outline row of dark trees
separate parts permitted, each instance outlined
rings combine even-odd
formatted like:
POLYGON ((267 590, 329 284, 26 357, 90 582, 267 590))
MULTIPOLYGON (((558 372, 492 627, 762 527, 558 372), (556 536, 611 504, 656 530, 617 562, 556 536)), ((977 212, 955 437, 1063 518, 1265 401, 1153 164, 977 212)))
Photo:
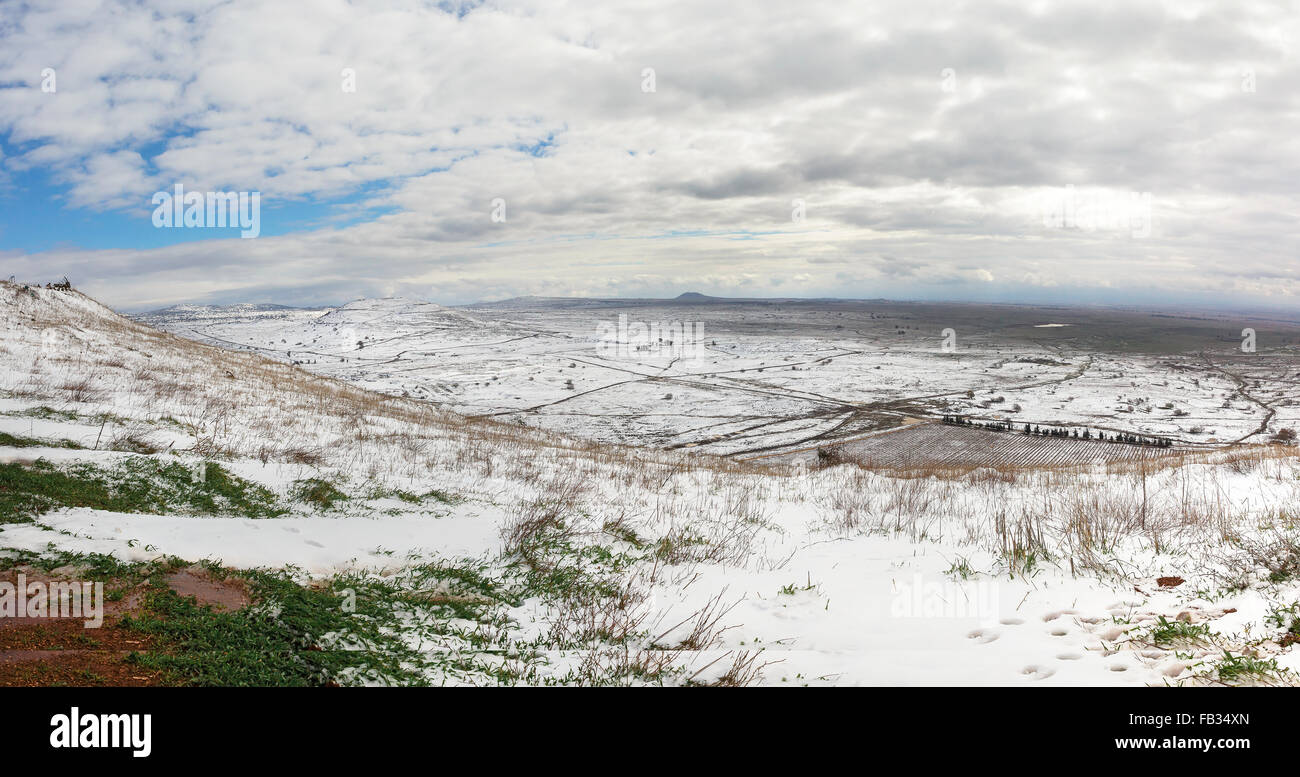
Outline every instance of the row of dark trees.
POLYGON ((1174 444, 1170 438, 1148 436, 1128 433, 1108 433, 1100 431, 1094 433, 1089 429, 1067 428, 1035 425, 1028 423, 1018 426, 1009 421, 979 421, 958 415, 943 415, 942 420, 944 424, 984 429, 991 431, 1011 433, 1016 432, 1028 435, 1083 440, 1093 440, 1143 446, 1167 448, 1174 444))

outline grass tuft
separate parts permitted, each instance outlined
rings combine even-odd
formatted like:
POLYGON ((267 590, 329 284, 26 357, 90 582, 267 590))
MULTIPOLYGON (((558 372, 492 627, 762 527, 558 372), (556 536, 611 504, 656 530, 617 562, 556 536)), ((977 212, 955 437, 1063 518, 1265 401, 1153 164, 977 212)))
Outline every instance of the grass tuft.
POLYGON ((323 510, 329 510, 335 507, 340 502, 346 501, 350 498, 332 483, 321 479, 312 478, 295 481, 291 490, 292 497, 298 501, 313 505, 323 510))
POLYGON ((144 457, 132 457, 113 467, 84 463, 57 466, 45 460, 0 464, 0 523, 28 522, 53 509, 77 507, 127 513, 231 515, 253 518, 278 517, 286 512, 270 490, 229 473, 217 464, 209 462, 195 467, 144 457))

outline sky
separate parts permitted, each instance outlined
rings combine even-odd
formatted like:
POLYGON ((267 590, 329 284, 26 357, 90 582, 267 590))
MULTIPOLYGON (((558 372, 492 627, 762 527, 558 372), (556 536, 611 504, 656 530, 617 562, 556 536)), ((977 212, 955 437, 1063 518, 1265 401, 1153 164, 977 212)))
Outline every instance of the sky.
POLYGON ((1300 10, 1291 2, 905 2, 631 1, 417 2, 413 0, 173 0, 0 2, 0 276, 38 283, 63 278, 119 310, 143 310, 178 303, 337 304, 361 297, 403 295, 451 305, 521 296, 668 297, 690 290, 719 296, 929 299, 1299 310, 1300 69, 1293 42, 1300 39, 1300 10), (206 210, 168 226, 157 203, 179 185, 184 192, 257 195, 257 236, 205 223, 206 210))

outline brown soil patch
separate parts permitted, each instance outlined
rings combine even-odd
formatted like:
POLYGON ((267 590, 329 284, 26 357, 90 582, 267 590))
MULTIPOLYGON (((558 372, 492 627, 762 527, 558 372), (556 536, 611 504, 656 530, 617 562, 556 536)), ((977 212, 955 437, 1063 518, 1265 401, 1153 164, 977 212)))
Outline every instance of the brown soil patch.
POLYGON ((242 609, 250 604, 251 599, 242 581, 236 580, 215 580, 202 568, 191 567, 167 574, 164 579, 169 587, 182 597, 192 597, 201 605, 208 605, 219 611, 232 611, 242 609))
POLYGON ((133 665, 126 660, 131 653, 148 650, 156 644, 148 637, 120 628, 119 617, 114 617, 99 628, 85 628, 83 620, 66 618, 48 619, 0 619, 0 687, 61 685, 80 686, 139 686, 167 684, 161 673, 133 665))
MULTIPOLYGON (((140 613, 147 584, 142 584, 114 599, 103 602, 104 623, 98 628, 87 628, 84 623, 91 619, 88 612, 83 618, 0 617, 0 687, 75 686, 144 686, 173 684, 164 673, 143 668, 128 661, 130 654, 165 648, 158 640, 120 627, 122 615, 140 613)), ((168 587, 183 597, 192 597, 200 604, 227 611, 240 609, 250 604, 250 597, 241 580, 214 580, 203 568, 191 567, 170 573, 164 579, 168 587)), ((87 579, 83 571, 73 568, 61 568, 46 572, 26 566, 0 572, 0 580, 16 585, 21 572, 26 584, 82 581, 87 579)), ((113 581, 102 581, 106 594, 116 588, 113 581)))
MULTIPOLYGON (((24 576, 24 582, 29 586, 39 582, 48 586, 52 583, 61 583, 102 582, 106 595, 118 587, 111 581, 101 580, 97 581, 88 577, 84 571, 71 567, 63 567, 46 572, 29 566, 19 566, 0 573, 0 580, 17 586, 19 573, 24 576)), ((102 603, 105 619, 137 610, 143 601, 143 588, 129 591, 123 596, 115 600, 107 599, 102 603)), ((0 630, 11 624, 6 622, 49 622, 49 618, 28 619, 30 618, 0 618, 0 630)))
POLYGON ((107 686, 116 687, 136 687, 173 685, 162 672, 134 665, 126 660, 129 653, 117 651, 50 650, 46 651, 28 651, 12 653, 5 659, 0 652, 0 687, 45 687, 62 686, 85 687, 107 686))

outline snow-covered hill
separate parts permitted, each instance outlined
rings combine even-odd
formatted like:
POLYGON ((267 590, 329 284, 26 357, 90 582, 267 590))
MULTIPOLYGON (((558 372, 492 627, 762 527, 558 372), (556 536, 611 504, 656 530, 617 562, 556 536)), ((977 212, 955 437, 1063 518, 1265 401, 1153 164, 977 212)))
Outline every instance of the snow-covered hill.
MULTIPOLYGON (((372 592, 396 625, 386 631, 423 659, 411 665, 428 681, 459 683, 959 684, 966 685, 1292 682, 1300 660, 1292 638, 1300 557, 1291 513, 1300 491, 1296 458, 1286 449, 1261 447, 1149 470, 876 474, 846 465, 817 470, 779 469, 698 454, 625 448, 452 413, 423 401, 375 393, 258 353, 269 343, 220 348, 168 334, 120 316, 78 293, 0 284, 0 504, 0 554, 103 553, 125 561, 176 557, 234 568, 287 567, 303 585, 372 592), (97 482, 96 489, 59 491, 50 483, 97 482)), ((473 315, 385 299, 308 317, 279 319, 304 334, 358 322, 481 338, 473 315)), ((333 682, 406 682, 379 664, 333 682)))

